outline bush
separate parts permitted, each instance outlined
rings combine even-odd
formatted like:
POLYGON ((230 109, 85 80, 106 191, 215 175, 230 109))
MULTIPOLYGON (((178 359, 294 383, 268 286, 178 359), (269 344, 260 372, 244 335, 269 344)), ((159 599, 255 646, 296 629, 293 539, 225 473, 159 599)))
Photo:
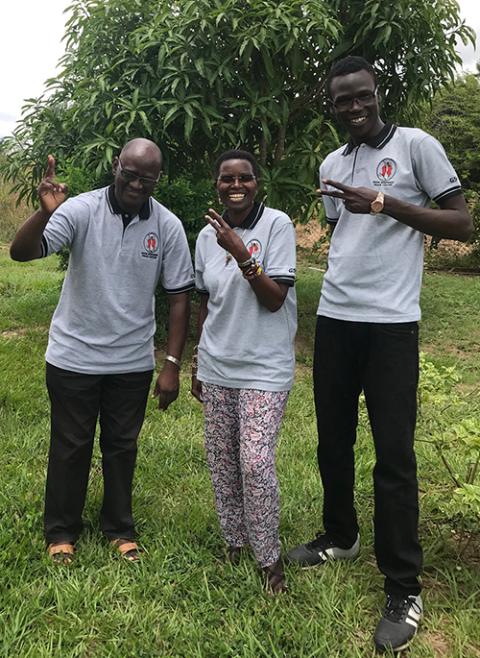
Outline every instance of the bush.
POLYGON ((447 484, 439 487, 429 487, 429 498, 435 497, 437 505, 443 516, 457 532, 478 532, 480 525, 480 426, 478 390, 472 391, 468 397, 461 396, 458 387, 461 379, 455 367, 436 366, 422 354, 420 362, 421 366, 421 374, 419 388, 419 428, 420 440, 431 445, 443 464, 447 484))

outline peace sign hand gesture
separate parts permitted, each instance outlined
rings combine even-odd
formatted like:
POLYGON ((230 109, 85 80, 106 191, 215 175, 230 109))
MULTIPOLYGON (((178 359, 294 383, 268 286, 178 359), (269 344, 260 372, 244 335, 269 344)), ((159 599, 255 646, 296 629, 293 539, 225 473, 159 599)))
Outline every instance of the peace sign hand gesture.
POLYGON ((48 159, 47 169, 44 177, 37 189, 38 194, 42 210, 50 215, 65 201, 68 192, 67 185, 55 182, 55 158, 49 154, 48 159))
POLYGON ((345 185, 339 182, 328 179, 323 179, 321 183, 336 188, 336 190, 330 190, 320 189, 316 192, 323 196, 328 196, 340 199, 344 202, 346 208, 349 212, 356 213, 369 214, 371 210, 371 203, 378 196, 376 191, 366 187, 353 187, 345 185))
POLYGON ((213 227, 216 232, 217 239, 217 243, 228 252, 239 262, 242 262, 248 259, 250 255, 245 245, 240 237, 214 209, 209 208, 208 213, 205 217, 206 221, 213 227))

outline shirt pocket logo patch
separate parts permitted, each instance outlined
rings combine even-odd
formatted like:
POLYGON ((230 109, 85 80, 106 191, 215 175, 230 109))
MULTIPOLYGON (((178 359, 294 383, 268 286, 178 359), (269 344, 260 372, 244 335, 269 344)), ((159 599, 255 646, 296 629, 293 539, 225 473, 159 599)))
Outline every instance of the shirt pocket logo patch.
POLYGON ((262 245, 259 240, 255 239, 251 239, 247 244, 246 247, 251 257, 253 257, 258 260, 260 259, 262 252, 262 245))
POLYGON ((149 258, 158 259, 159 241, 158 236, 155 232, 150 232, 144 237, 143 243, 144 251, 142 251, 142 257, 149 258))

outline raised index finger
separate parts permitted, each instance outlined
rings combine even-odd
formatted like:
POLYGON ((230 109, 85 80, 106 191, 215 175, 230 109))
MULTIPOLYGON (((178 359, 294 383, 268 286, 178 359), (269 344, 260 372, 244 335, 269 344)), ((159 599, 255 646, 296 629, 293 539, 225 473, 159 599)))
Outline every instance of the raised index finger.
POLYGON ((45 175, 45 178, 54 178, 55 176, 55 160, 54 156, 50 154, 47 159, 47 167, 45 175))
POLYGON ((323 184, 328 185, 332 187, 334 187, 344 192, 348 192, 351 188, 348 186, 341 183, 337 181, 334 181, 330 179, 323 179, 322 182, 323 184))
POLYGON ((334 190, 332 191, 320 189, 316 189, 316 193, 322 196, 326 196, 344 199, 344 195, 342 192, 334 190))
POLYGON ((208 210, 208 215, 209 215, 211 219, 215 220, 220 226, 224 227, 228 227, 228 225, 225 221, 220 214, 210 207, 208 210))

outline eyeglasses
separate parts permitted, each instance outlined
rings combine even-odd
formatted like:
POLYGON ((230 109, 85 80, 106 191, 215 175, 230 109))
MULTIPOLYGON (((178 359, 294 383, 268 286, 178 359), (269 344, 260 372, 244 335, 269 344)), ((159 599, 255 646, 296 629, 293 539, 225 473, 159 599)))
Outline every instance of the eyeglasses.
POLYGON ((242 174, 237 176, 233 175, 228 175, 224 174, 226 175, 221 175, 217 178, 217 182, 219 182, 227 184, 231 184, 237 181, 240 183, 247 183, 256 180, 256 176, 252 174, 242 174))
POLYGON ((355 96, 347 97, 343 97, 337 100, 332 100, 332 105, 336 110, 345 111, 350 109, 355 101, 356 103, 362 107, 372 101, 377 96, 377 92, 378 88, 376 86, 373 91, 363 92, 355 96))
POLYGON ((118 158, 119 166, 119 171, 121 175, 124 180, 130 183, 138 180, 144 187, 151 187, 155 186, 158 182, 160 177, 154 179, 154 178, 140 176, 128 170, 123 168, 120 158, 118 158))

